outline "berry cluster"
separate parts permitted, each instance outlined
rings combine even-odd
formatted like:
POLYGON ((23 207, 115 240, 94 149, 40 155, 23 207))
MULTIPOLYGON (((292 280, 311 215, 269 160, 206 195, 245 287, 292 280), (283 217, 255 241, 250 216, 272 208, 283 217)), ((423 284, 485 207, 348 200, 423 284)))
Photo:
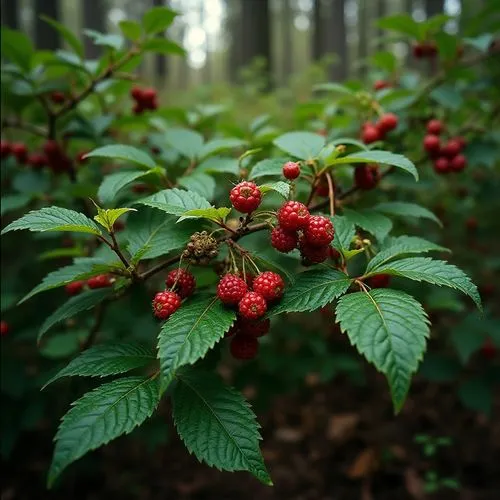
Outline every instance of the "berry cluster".
POLYGON ((156 90, 152 88, 143 89, 135 85, 131 90, 130 94, 132 98, 135 102, 133 109, 133 113, 137 115, 142 114, 146 110, 154 110, 158 109, 158 99, 156 90))
POLYGON ((86 285, 90 289, 95 289, 111 287, 114 281, 113 277, 107 274, 100 274, 92 277, 85 281, 78 280, 67 284, 65 287, 66 294, 70 296, 74 296, 80 294, 86 285))
POLYGON ((462 153, 466 143, 463 137, 455 137, 449 138, 443 145, 440 136, 445 128, 440 120, 432 119, 427 124, 427 133, 423 140, 423 147, 433 160, 434 171, 439 174, 446 174, 452 172, 460 172, 467 166, 467 159, 462 153))
POLYGON ((361 136, 362 141, 366 144, 369 144, 384 139, 386 135, 397 127, 398 123, 398 117, 392 113, 385 113, 374 123, 370 122, 366 122, 362 125, 361 136))

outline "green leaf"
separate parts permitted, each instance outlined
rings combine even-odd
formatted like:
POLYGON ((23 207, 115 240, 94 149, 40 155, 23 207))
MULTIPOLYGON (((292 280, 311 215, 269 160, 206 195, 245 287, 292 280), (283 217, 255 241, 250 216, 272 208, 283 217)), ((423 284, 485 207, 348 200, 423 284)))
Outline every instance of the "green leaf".
POLYGON ((371 55, 369 59, 372 65, 376 66, 381 69, 391 74, 396 70, 398 63, 398 59, 396 55, 392 52, 387 51, 385 52, 376 52, 375 54, 371 55))
POLYGON ((119 27, 125 37, 132 41, 137 41, 141 36, 142 30, 141 26, 138 22, 131 20, 124 20, 119 22, 119 27))
POLYGON ((481 52, 486 53, 491 45, 491 44, 494 39, 494 35, 490 33, 483 33, 473 38, 464 38, 463 41, 466 45, 473 47, 481 52))
POLYGON ((124 43, 124 38, 119 34, 114 34, 102 33, 95 30, 89 29, 84 29, 83 32, 87 37, 91 38, 94 44, 98 46, 102 46, 107 47, 116 51, 120 51, 123 47, 124 43))
POLYGON ((0 41, 1 41, 1 52, 3 56, 11 61, 27 72, 29 72, 31 65, 31 61, 34 51, 32 44, 28 36, 19 31, 9 29, 4 26, 2 26, 0 41))
POLYGON ((440 105, 444 107, 455 111, 459 109, 463 106, 463 99, 462 95, 458 89, 454 85, 448 84, 444 84, 440 86, 435 88, 434 88, 430 94, 429 93, 430 97, 440 105))
POLYGON ((433 284, 450 287, 461 291, 473 299, 479 309, 481 309, 481 300, 477 288, 466 274, 456 267, 444 261, 435 260, 427 257, 412 257, 391 262, 378 266, 376 271, 372 271, 368 274, 389 274, 403 277, 417 281, 424 281, 433 284))
POLYGON ((396 412, 400 411, 409 389, 412 375, 416 370, 426 348, 426 340, 429 335, 429 322, 425 312, 420 303, 406 293, 390 289, 376 289, 369 292, 357 292, 341 297, 336 308, 336 316, 342 330, 348 334, 350 341, 362 355, 380 371, 386 375, 391 389, 392 398, 396 412))
POLYGON ((325 145, 325 138, 317 134, 310 132, 305 132, 296 131, 286 133, 274 139, 273 144, 281 150, 299 159, 306 160, 315 159, 319 154, 321 150, 325 145))
POLYGON ((330 82, 326 82, 328 83, 323 83, 314 85, 313 88, 314 91, 323 91, 334 92, 342 94, 349 95, 354 97, 355 92, 349 88, 343 85, 336 83, 330 82))
POLYGON ((159 402, 159 394, 157 378, 127 377, 103 385, 86 394, 74 403, 73 406, 63 418, 55 438, 56 444, 53 458, 48 475, 47 483, 49 488, 53 485, 57 478, 67 466, 87 453, 105 444, 119 436, 130 432, 152 415, 159 402))
POLYGON ((292 287, 286 289, 283 297, 280 303, 270 311, 269 315, 276 315, 285 312, 296 312, 313 311, 326 305, 346 292, 352 281, 347 275, 339 271, 325 267, 306 271, 299 274, 295 283, 292 287))
POLYGON ((328 145, 330 145, 334 147, 341 145, 350 145, 355 146, 360 149, 366 151, 370 150, 369 149, 365 144, 358 140, 347 137, 342 137, 334 140, 328 143, 328 145))
POLYGON ((41 15, 40 18, 51 26, 59 32, 59 33, 68 44, 81 59, 85 58, 84 57, 84 48, 82 43, 78 37, 74 35, 74 33, 62 24, 44 15, 41 15))
POLYGON ((143 204, 163 211, 170 214, 179 216, 189 210, 211 208, 211 204, 197 193, 174 188, 161 191, 149 197, 137 201, 136 203, 143 204))
POLYGON ((249 405, 241 394, 232 388, 224 385, 220 378, 209 372, 187 370, 178 374, 178 381, 172 394, 173 416, 178 433, 189 451, 210 466, 229 471, 248 471, 266 485, 273 485, 266 468, 259 447, 259 425, 249 405))
POLYGON ((355 225, 350 220, 343 216, 336 215, 331 218, 335 231, 333 245, 338 251, 344 254, 349 250, 352 241, 356 233, 355 229, 355 225))
POLYGON ((77 376, 102 377, 124 373, 134 369, 146 366, 155 360, 154 354, 148 349, 138 344, 128 343, 112 343, 93 346, 74 359, 47 382, 42 389, 46 387, 50 384, 64 377, 77 376))
POLYGON ((231 208, 223 207, 217 208, 211 207, 206 209, 197 209, 191 210, 184 212, 180 218, 179 217, 179 222, 188 219, 201 218, 216 222, 220 222, 224 221, 227 216, 231 211, 231 208))
POLYGON ((186 177, 180 177, 178 180, 178 184, 183 187, 185 187, 188 191, 195 192, 207 199, 213 199, 215 194, 216 183, 214 179, 206 173, 197 172, 186 177))
POLYGON ((416 181, 419 179, 419 174, 414 164, 408 159, 405 156, 384 151, 376 150, 371 150, 369 151, 361 151, 339 158, 334 159, 329 166, 333 166, 345 164, 360 163, 371 163, 384 164, 400 168, 405 171, 413 175, 416 181))
POLYGON ((115 144, 116 145, 109 145, 98 148, 88 153, 84 158, 104 158, 124 161, 129 163, 133 163, 148 169, 154 169, 156 165, 153 159, 143 151, 131 146, 115 144))
POLYGON ((142 22, 145 32, 149 34, 154 34, 165 31, 173 22, 175 18, 178 14, 176 12, 169 9, 165 7, 155 7, 146 11, 143 17, 142 22))
POLYGON ((378 241, 383 241, 392 229, 392 221, 385 216, 372 210, 362 210, 356 211, 349 209, 344 209, 343 216, 350 222, 363 229, 376 237, 378 241))
POLYGON ((160 331, 158 342, 160 365, 164 380, 163 387, 171 381, 177 369, 185 365, 189 365, 204 357, 209 350, 224 336, 234 322, 236 316, 235 312, 225 308, 216 297, 198 297, 185 304, 169 318, 160 331))
POLYGON ((282 181, 279 181, 272 184, 265 184, 259 186, 260 191, 264 194, 270 191, 274 191, 281 195, 283 198, 288 199, 290 195, 290 184, 282 181))
POLYGON ((94 220, 103 226, 109 232, 113 231, 113 226, 117 219, 126 213, 132 211, 137 211, 136 209, 130 208, 103 209, 97 206, 98 214, 94 216, 94 220))
POLYGON ((196 168, 197 172, 203 172, 209 174, 230 174, 235 176, 239 176, 240 171, 237 159, 233 158, 229 158, 213 156, 202 161, 196 168))
POLYGON ((46 319, 40 328, 37 340, 39 344, 44 334, 54 325, 68 318, 72 317, 78 313, 92 308, 111 295, 113 291, 112 288, 105 288, 101 289, 91 290, 82 293, 82 294, 72 297, 46 319))
POLYGON ((397 215, 405 217, 423 218, 431 220, 438 224, 439 226, 443 226, 441 222, 430 210, 417 204, 404 202, 384 202, 386 203, 381 203, 373 207, 374 210, 391 215, 397 215))
POLYGON ((192 130, 183 128, 169 128, 164 133, 164 137, 167 143, 176 151, 192 161, 196 160, 202 151, 204 140, 202 135, 192 130))
POLYGON ((32 196, 25 194, 17 194, 15 195, 8 195, 1 198, 0 209, 0 215, 4 216, 3 215, 9 212, 17 210, 26 206, 31 200, 32 196))
POLYGON ((282 176, 282 170, 284 163, 288 161, 288 158, 274 158, 262 160, 255 164, 250 172, 249 179, 253 180, 257 178, 269 176, 282 176))
POLYGON ((420 40, 422 35, 420 26, 410 15, 406 14, 397 14, 391 16, 385 17, 378 20, 376 24, 383 29, 394 31, 407 35, 417 40, 420 40))
POLYGON ((183 56, 186 54, 186 51, 179 45, 171 40, 164 38, 155 38, 148 40, 141 45, 142 49, 147 52, 153 52, 157 54, 162 54, 166 55, 171 54, 183 56))
POLYGON ((418 237, 403 236, 389 239, 384 245, 379 253, 372 258, 368 264, 367 271, 370 272, 375 270, 381 266, 394 259, 414 254, 425 253, 432 251, 450 251, 447 249, 434 243, 418 237))
POLYGON ((159 171, 158 169, 154 169, 151 171, 138 170, 114 173, 104 177, 98 191, 98 198, 103 203, 108 203, 112 201, 119 191, 134 181, 140 178, 159 171))
POLYGON ((60 207, 53 206, 51 207, 45 207, 39 210, 29 212, 19 219, 14 221, 3 229, 1 235, 11 231, 27 229, 34 232, 57 231, 64 231, 88 233, 98 235, 102 235, 101 231, 93 221, 84 215, 78 212, 60 207))
POLYGON ((242 148, 247 145, 247 141, 237 138, 225 138, 221 139, 215 139, 208 142, 204 144, 199 154, 200 158, 204 158, 226 151, 242 148))

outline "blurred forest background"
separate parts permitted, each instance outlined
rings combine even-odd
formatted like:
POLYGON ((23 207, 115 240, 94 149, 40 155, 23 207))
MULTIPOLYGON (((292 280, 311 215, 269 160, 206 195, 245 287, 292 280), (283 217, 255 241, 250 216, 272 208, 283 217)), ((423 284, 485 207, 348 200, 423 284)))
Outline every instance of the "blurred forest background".
MULTIPOLYGON (((272 85, 284 85, 293 74, 300 73, 316 61, 327 61, 330 79, 338 80, 363 75, 366 63, 376 50, 387 50, 401 58, 407 58, 408 46, 377 30, 374 20, 383 16, 404 12, 410 13, 417 22, 440 13, 457 16, 448 22, 445 29, 451 33, 460 32, 462 21, 469 19, 486 4, 488 0, 140 0, 2 0, 2 24, 25 31, 36 41, 37 48, 51 50, 65 50, 57 32, 41 19, 42 14, 55 19, 77 33, 87 29, 103 32, 118 32, 118 23, 125 19, 139 19, 146 10, 153 6, 168 6, 181 13, 169 31, 169 37, 181 44, 187 51, 187 58, 155 56, 147 57, 140 70, 141 76, 171 90, 188 89, 204 84, 239 81, 241 69, 258 60, 256 69, 267 74, 272 85)), ((87 57, 97 57, 99 49, 87 38, 87 57)))

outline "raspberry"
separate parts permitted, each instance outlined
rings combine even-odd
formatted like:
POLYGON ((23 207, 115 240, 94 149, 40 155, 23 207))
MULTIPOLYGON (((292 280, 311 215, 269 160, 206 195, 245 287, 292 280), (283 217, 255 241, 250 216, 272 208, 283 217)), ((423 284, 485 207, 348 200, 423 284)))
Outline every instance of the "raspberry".
POLYGON ((433 134, 429 134, 424 137, 423 144, 424 150, 431 154, 438 153, 440 150, 440 140, 438 136, 433 134))
POLYGON ((366 144, 369 144, 377 141, 382 139, 382 135, 380 131, 376 126, 371 124, 367 124, 365 127, 364 125, 361 136, 362 141, 366 144))
POLYGON ((101 288, 105 288, 111 286, 112 284, 111 280, 109 275, 105 274, 101 274, 93 277, 87 280, 87 284, 89 288, 94 289, 101 288))
POLYGON ((237 335, 231 340, 230 347, 230 351, 233 358, 241 360, 249 360, 254 358, 257 354, 259 346, 257 339, 253 337, 245 335, 237 335))
POLYGON ((59 91, 55 91, 51 93, 50 97, 53 103, 56 104, 63 104, 66 99, 66 97, 64 93, 59 91))
POLYGON ((465 138, 461 136, 457 136, 456 138, 455 136, 455 141, 457 141, 460 145, 461 150, 462 150, 466 147, 467 143, 466 139, 465 138))
POLYGON ((270 271, 266 271, 259 274, 253 281, 253 290, 262 296, 267 301, 274 301, 280 299, 283 294, 285 286, 283 280, 279 274, 270 271))
POLYGON ((170 291, 164 291, 156 294, 154 298, 152 303, 154 316, 159 319, 164 320, 168 318, 177 310, 178 310, 181 304, 181 297, 177 293, 170 291))
POLYGON ((152 103, 157 97, 157 93, 155 89, 153 88, 147 88, 142 91, 141 99, 140 100, 146 103, 152 103))
POLYGON ((143 95, 143 91, 140 87, 136 86, 133 86, 130 92, 131 97, 136 101, 142 101, 143 95))
POLYGON ((185 298, 190 296, 194 292, 196 285, 195 278, 192 273, 184 269, 176 269, 169 272, 165 281, 167 288, 171 289, 175 291, 179 294, 181 298, 185 298))
POLYGON ((325 261, 329 256, 330 251, 330 247, 326 245, 324 246, 313 246, 301 241, 299 245, 301 255, 304 261, 304 264, 308 265, 313 264, 317 264, 325 261))
POLYGON ((23 164, 26 162, 27 158, 28 152, 27 148, 24 143, 16 142, 18 143, 13 143, 11 147, 12 154, 16 157, 17 161, 19 164, 23 164))
POLYGON ((11 146, 9 142, 4 140, 1 140, 0 145, 0 155, 1 159, 5 159, 9 157, 12 152, 12 150, 11 146))
POLYGON ((467 160, 465 156, 461 154, 459 154, 452 158, 450 162, 450 167, 452 171, 458 172, 463 171, 467 164, 467 160))
POLYGON ((225 333, 224 338, 228 338, 234 336, 234 335, 238 335, 241 331, 241 325, 239 320, 237 319, 235 323, 231 326, 229 330, 225 333))
POLYGON ((427 124, 427 132, 432 135, 440 135, 443 130, 443 125, 441 121, 436 119, 432 119, 434 120, 430 120, 427 124))
POLYGON ((306 227, 308 223, 310 215, 308 208, 302 203, 295 201, 288 201, 281 206, 277 213, 277 218, 280 226, 287 231, 294 231, 306 227))
POLYGON ((304 230, 305 244, 313 246, 325 246, 330 244, 334 237, 334 228, 332 222, 326 217, 318 215, 311 215, 309 221, 308 225, 304 230))
POLYGON ((376 125, 377 129, 381 132, 382 135, 393 130, 397 127, 398 123, 398 118, 395 114, 391 113, 387 113, 382 115, 378 121, 376 125))
POLYGON ((491 338, 488 338, 484 343, 482 347, 481 348, 481 353, 484 358, 490 360, 494 358, 496 354, 497 350, 496 346, 492 342, 491 338))
POLYGON ((329 195, 329 188, 328 183, 325 178, 321 178, 319 182, 315 189, 315 194, 318 196, 324 197, 328 197, 329 195))
POLYGON ((449 172, 450 170, 450 162, 447 157, 441 156, 443 157, 438 157, 434 162, 434 170, 439 174, 444 174, 449 172))
POLYGON ((280 227, 281 226, 276 226, 271 232, 271 244, 274 248, 280 252, 284 253, 288 253, 297 247, 298 241, 298 237, 296 232, 287 231, 280 227))
POLYGON ((7 322, 2 320, 0 323, 0 334, 2 337, 7 335, 9 332, 9 326, 7 322))
POLYGON ((133 106, 132 110, 133 114, 137 115, 141 115, 144 111, 143 105, 138 102, 133 106))
POLYGON ((412 52, 414 57, 418 59, 424 58, 425 52, 423 45, 419 43, 417 43, 412 46, 412 52))
POLYGON ((58 159, 62 154, 62 152, 60 146, 56 141, 52 140, 48 140, 44 145, 43 150, 44 148, 44 152, 49 160, 49 161, 52 160, 57 157, 58 159))
POLYGON ((282 169, 283 175, 286 179, 291 180, 293 180, 300 176, 301 169, 300 171, 300 166, 298 163, 290 161, 284 164, 282 169))
POLYGON ((65 286, 65 290, 67 294, 67 295, 72 296, 78 295, 82 290, 85 282, 83 281, 75 281, 70 283, 69 283, 65 286))
POLYGON ((373 85, 374 90, 381 90, 386 88, 391 87, 391 84, 389 82, 382 80, 376 80, 373 85))
POLYGON ((247 181, 243 181, 236 185, 230 192, 230 200, 234 208, 240 212, 245 213, 250 213, 257 209, 261 202, 262 197, 262 193, 255 183, 247 181))
POLYGON ((385 288, 389 286, 390 280, 390 275, 386 274, 380 274, 371 277, 367 279, 367 284, 372 288, 385 288))
POLYGON ((222 302, 227 305, 235 305, 244 297, 248 290, 247 283, 241 278, 233 274, 226 274, 219 282, 217 289, 217 295, 222 302))
POLYGON ((28 156, 27 160, 27 164, 28 164, 34 168, 39 169, 37 168, 42 168, 47 165, 47 159, 45 155, 40 153, 33 153, 28 156))
POLYGON ((362 165, 355 168, 354 176, 355 184, 359 189, 368 190, 373 189, 378 183, 380 179, 380 173, 377 165, 373 164, 369 164, 367 165, 362 165))
POLYGON ((267 306, 266 301, 263 296, 256 292, 251 291, 247 292, 239 302, 238 306, 240 315, 247 320, 255 320, 261 317, 265 314, 267 310, 267 306))
POLYGON ((459 154, 462 148, 461 147, 461 143, 455 139, 451 139, 442 147, 441 151, 442 155, 443 155, 451 159, 452 158, 459 154))
POLYGON ((245 335, 256 338, 261 337, 265 335, 269 332, 270 326, 270 319, 265 319, 260 321, 255 322, 251 321, 242 321, 239 327, 238 335, 245 335))

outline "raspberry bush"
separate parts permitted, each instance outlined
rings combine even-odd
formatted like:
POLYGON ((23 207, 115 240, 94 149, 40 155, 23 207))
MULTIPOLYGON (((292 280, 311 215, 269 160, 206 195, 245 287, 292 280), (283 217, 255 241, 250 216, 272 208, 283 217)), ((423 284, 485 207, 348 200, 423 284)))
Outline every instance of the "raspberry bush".
MULTIPOLYGON (((43 388, 42 397, 51 398, 51 389, 68 377, 114 377, 104 383, 78 386, 93 388, 77 398, 59 424, 48 482, 50 488, 68 466, 89 452, 145 423, 155 412, 162 398, 171 398, 173 421, 188 450, 207 464, 227 471, 246 470, 268 485, 273 484, 259 449, 259 425, 243 395, 219 379, 211 360, 228 355, 240 361, 260 358, 259 346, 269 347, 291 313, 311 314, 332 305, 331 324, 337 324, 361 356, 387 377, 395 412, 400 412, 432 332, 429 315, 420 302, 432 295, 425 283, 464 293, 481 309, 479 291, 465 272, 443 259, 448 249, 437 243, 440 218, 419 203, 434 186, 444 189, 485 161, 487 146, 499 151, 499 134, 488 136, 490 123, 498 116, 498 88, 481 86, 481 106, 456 107, 453 100, 477 93, 471 66, 493 81, 499 67, 488 63, 500 50, 492 37, 461 40, 442 31, 440 19, 419 24, 407 18, 405 25, 394 17, 383 20, 383 27, 398 33, 421 62, 438 57, 442 68, 432 79, 404 77, 393 54, 379 58, 375 91, 364 90, 361 82, 317 84, 308 113, 300 112, 281 129, 279 116, 265 116, 228 126, 215 108, 174 109, 162 103, 162 93, 137 82, 133 71, 145 53, 184 53, 172 40, 156 36, 171 24, 176 14, 165 7, 149 11, 141 22, 121 22, 121 36, 94 35, 94 41, 106 50, 100 61, 84 61, 81 42, 55 23, 72 50, 41 57, 23 34, 5 29, 2 74, 3 110, 1 143, 3 239, 11 257, 23 247, 23 259, 16 259, 2 290, 2 343, 13 357, 22 343, 36 344, 53 365, 42 367, 33 389, 43 388), (54 297, 52 312, 40 305, 42 292, 54 297), (30 303, 34 323, 21 332, 30 303), (39 253, 41 265, 33 273, 32 262, 39 253), (466 44, 465 54, 457 58, 455 48, 466 44)), ((498 340, 484 339, 476 347, 489 360, 494 358, 498 340)), ((468 232, 477 231, 478 220, 468 219, 468 232)))

